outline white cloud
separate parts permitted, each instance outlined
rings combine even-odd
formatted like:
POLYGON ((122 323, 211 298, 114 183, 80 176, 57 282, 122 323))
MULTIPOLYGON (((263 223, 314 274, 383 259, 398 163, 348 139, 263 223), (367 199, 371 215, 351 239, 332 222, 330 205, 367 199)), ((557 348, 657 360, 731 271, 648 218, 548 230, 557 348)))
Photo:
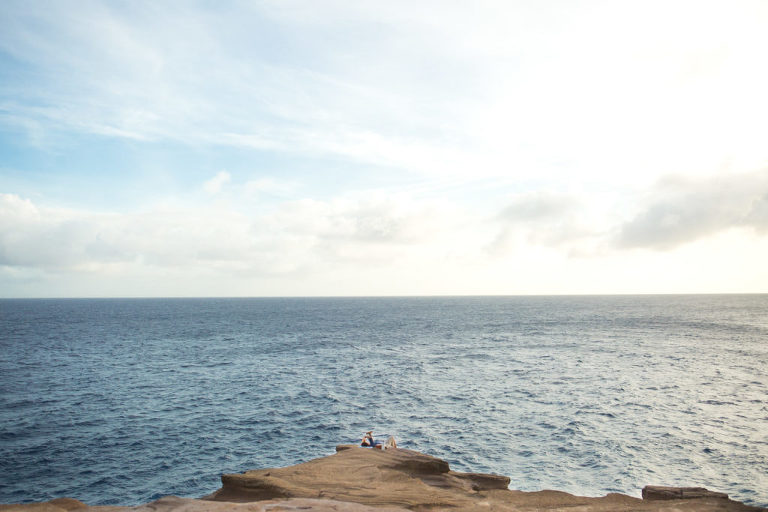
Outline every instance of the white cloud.
POLYGON ((203 187, 206 192, 210 194, 218 194, 221 190, 224 185, 230 182, 231 176, 229 172, 225 171, 220 171, 212 178, 204 183, 203 187))
POLYGON ((247 181, 243 186, 245 195, 248 197, 254 197, 263 194, 282 196, 288 194, 296 189, 297 185, 296 183, 279 180, 272 178, 265 177, 247 181))
POLYGON ((577 195, 552 192, 530 192, 513 196, 493 220, 499 229, 487 249, 497 257, 505 257, 518 251, 528 252, 535 246, 556 250, 570 256, 595 257, 642 248, 660 251, 672 251, 683 245, 720 236, 730 230, 750 230, 758 237, 768 234, 768 169, 746 173, 721 173, 704 177, 668 175, 641 193, 623 196, 619 201, 608 202, 598 195, 581 194, 577 195))
POLYGON ((125 214, 112 214, 38 207, 29 201, 7 193, 0 196, 0 265, 8 267, 24 267, 77 272, 98 269, 114 264, 162 267, 208 267, 236 273, 268 274, 337 264, 351 254, 399 253, 432 238, 441 229, 428 208, 387 198, 343 199, 326 202, 306 200, 283 203, 266 214, 248 217, 227 208, 216 207, 162 208, 125 214))
MULTIPOLYGON (((27 185, 23 195, 44 198, 33 203, 14 195, 1 196, 0 263, 5 273, 77 272, 81 275, 146 276, 144 283, 162 282, 162 275, 179 275, 171 289, 192 290, 195 275, 216 287, 215 276, 237 288, 241 275, 270 280, 299 275, 291 289, 334 291, 333 274, 347 280, 348 290, 377 273, 376 289, 451 290, 491 291, 495 283, 524 283, 527 291, 550 278, 545 266, 559 265, 597 280, 598 261, 620 273, 620 257, 657 270, 692 247, 713 248, 723 241, 762 244, 768 213, 764 168, 768 163, 768 68, 762 65, 768 40, 766 8, 762 2, 539 3, 491 1, 469 8, 465 2, 265 2, 234 5, 231 9, 138 2, 123 5, 88 0, 84 3, 51 2, 42 10, 27 2, 8 0, 0 11, 0 50, 11 64, 0 86, 0 121, 6 133, 26 133, 31 146, 65 154, 70 148, 124 139, 142 170, 155 156, 196 151, 229 170, 190 184, 187 165, 163 160, 168 182, 209 194, 198 206, 169 191, 171 207, 119 204, 121 214, 53 207, 43 191, 27 185), (501 276, 512 263, 533 269, 528 277, 501 276), (244 169, 258 169, 260 177, 249 180, 244 169)), ((116 157, 105 143, 97 147, 100 162, 116 157)), ((88 159, 65 158, 75 166, 88 159)))
POLYGON ((541 222, 553 219, 559 220, 578 208, 579 202, 574 196, 549 192, 536 192, 534 193, 526 193, 513 198, 509 205, 499 214, 499 219, 513 223, 541 222))
POLYGON ((511 198, 495 219, 500 229, 488 248, 495 256, 505 256, 516 251, 530 251, 532 246, 555 248, 572 256, 594 256, 604 248, 608 225, 605 219, 598 218, 606 215, 605 205, 591 204, 587 198, 569 194, 544 191, 519 194, 511 198))
POLYGON ((734 228, 752 228, 761 233, 768 231, 768 168, 759 172, 721 175, 697 179, 671 176, 662 180, 652 189, 647 202, 634 217, 621 227, 617 242, 620 247, 633 248, 669 249, 734 228))
POLYGON ((675 170, 710 171, 727 160, 742 170, 766 163, 766 132, 768 72, 760 63, 768 40, 763 27, 767 16, 759 1, 727 5, 695 2, 581 5, 492 2, 470 9, 462 2, 380 5, 302 2, 257 4, 230 11, 133 3, 128 10, 97 2, 76 8, 57 2, 42 10, 11 2, 1 48, 58 87, 50 90, 23 77, 2 87, 7 122, 49 130, 67 130, 140 140, 181 141, 188 144, 238 145, 264 150, 347 158, 369 165, 384 164, 419 173, 610 180, 652 179, 675 170))
MULTIPOLYGON (((726 209, 716 209, 716 217, 741 202, 751 202, 752 208, 719 228, 691 239, 676 248, 643 239, 644 247, 664 247, 666 251, 628 251, 611 245, 620 223, 596 223, 586 219, 606 212, 590 208, 583 199, 564 193, 545 192, 513 196, 493 219, 478 211, 443 202, 416 200, 405 195, 362 192, 324 201, 307 199, 279 202, 250 216, 234 210, 228 202, 211 205, 160 206, 122 214, 46 207, 11 194, 0 194, 0 277, 4 296, 49 295, 337 295, 454 293, 571 293, 757 291, 768 282, 768 275, 759 262, 768 257, 768 237, 727 229, 728 225, 766 229, 765 192, 758 173, 741 178, 738 194, 714 194, 726 209)), ((699 183, 701 190, 729 189, 726 180, 699 183)), ((675 205, 677 187, 669 179, 664 186, 670 193, 664 205, 675 205)), ((640 219, 658 203, 636 204, 640 219)))

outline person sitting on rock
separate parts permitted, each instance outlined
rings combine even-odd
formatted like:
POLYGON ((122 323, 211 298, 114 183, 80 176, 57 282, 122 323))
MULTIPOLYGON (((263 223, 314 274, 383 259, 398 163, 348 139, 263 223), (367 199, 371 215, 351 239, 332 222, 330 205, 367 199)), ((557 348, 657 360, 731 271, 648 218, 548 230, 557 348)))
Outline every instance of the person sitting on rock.
POLYGON ((384 445, 374 440, 372 435, 372 431, 368 431, 364 436, 361 443, 360 447, 370 447, 382 450, 391 449, 397 449, 397 444, 394 437, 390 436, 387 441, 384 445))
POLYGON ((363 437, 362 440, 360 447, 376 447, 377 445, 372 435, 372 431, 367 431, 363 437))

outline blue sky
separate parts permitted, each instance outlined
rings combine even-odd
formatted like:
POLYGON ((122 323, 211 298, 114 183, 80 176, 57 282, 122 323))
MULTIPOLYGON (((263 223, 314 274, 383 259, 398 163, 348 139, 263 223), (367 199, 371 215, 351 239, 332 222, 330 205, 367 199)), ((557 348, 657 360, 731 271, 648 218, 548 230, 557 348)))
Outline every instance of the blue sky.
POLYGON ((764 2, 395 2, 285 1, 245 2, 3 2, 0 6, 0 296, 213 296, 768 292, 768 67, 768 8, 764 2))

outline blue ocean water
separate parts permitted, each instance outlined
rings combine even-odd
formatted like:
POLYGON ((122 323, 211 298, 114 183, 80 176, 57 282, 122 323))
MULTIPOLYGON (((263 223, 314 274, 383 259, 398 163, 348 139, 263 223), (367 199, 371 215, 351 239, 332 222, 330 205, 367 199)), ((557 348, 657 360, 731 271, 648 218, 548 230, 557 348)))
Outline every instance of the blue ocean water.
POLYGON ((556 489, 593 497, 616 491, 636 496, 646 484, 704 486, 750 504, 768 506, 768 295, 689 296, 379 298, 0 300, 0 503, 39 501, 68 495, 92 504, 138 504, 169 494, 198 498, 219 488, 221 473, 294 464, 334 452, 335 444, 355 442, 371 427, 379 437, 395 435, 400 445, 445 458, 455 470, 499 473, 512 477, 511 488, 525 490, 556 489))

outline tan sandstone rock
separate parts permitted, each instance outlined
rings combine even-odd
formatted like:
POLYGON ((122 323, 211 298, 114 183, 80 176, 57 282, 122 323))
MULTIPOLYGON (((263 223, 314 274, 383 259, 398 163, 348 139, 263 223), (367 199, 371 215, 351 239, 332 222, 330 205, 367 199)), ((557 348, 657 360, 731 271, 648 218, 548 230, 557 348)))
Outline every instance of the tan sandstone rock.
POLYGON ((226 512, 263 512, 286 511, 335 512, 475 511, 502 512, 522 511, 613 512, 645 511, 654 512, 740 512, 765 510, 730 500, 726 495, 701 488, 684 488, 646 487, 643 491, 646 500, 619 494, 609 494, 603 497, 582 497, 551 490, 528 492, 508 490, 510 479, 504 476, 451 471, 447 461, 406 449, 379 450, 343 445, 337 447, 336 454, 289 467, 248 471, 242 474, 222 475, 222 489, 200 500, 170 496, 138 507, 89 507, 75 500, 61 499, 38 504, 0 506, 0 512, 226 512))
POLYGON ((716 493, 682 496, 672 501, 643 500, 619 494, 612 494, 599 498, 580 497, 557 491, 524 492, 508 490, 510 479, 504 476, 451 471, 446 461, 421 453, 404 449, 382 451, 348 445, 340 445, 336 454, 285 468, 255 470, 222 477, 223 488, 204 499, 238 502, 265 499, 294 498, 324 498, 373 506, 395 506, 417 511, 436 510, 477 510, 500 511, 525 510, 616 511, 644 510, 653 511, 734 511, 761 510, 718 496, 715 500, 716 493))
POLYGON ((728 494, 710 491, 702 487, 675 487, 653 486, 647 486, 642 489, 642 495, 644 500, 671 500, 688 499, 705 498, 728 499, 728 494))

